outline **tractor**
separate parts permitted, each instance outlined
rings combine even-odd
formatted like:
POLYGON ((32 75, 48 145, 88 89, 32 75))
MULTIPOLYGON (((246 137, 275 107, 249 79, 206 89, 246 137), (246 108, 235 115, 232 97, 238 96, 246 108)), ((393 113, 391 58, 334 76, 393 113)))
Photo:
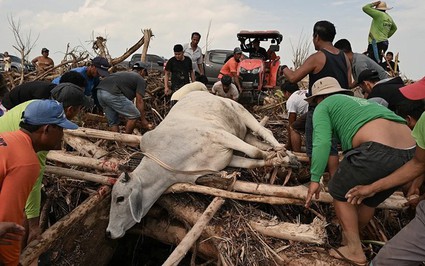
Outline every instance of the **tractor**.
POLYGON ((275 54, 279 51, 279 46, 283 39, 282 33, 281 35, 279 31, 240 31, 237 35, 238 40, 240 41, 242 50, 246 52, 250 52, 249 58, 241 61, 238 67, 238 74, 241 80, 241 84, 243 88, 242 97, 244 102, 252 100, 261 100, 261 95, 262 91, 266 91, 274 89, 278 85, 280 64, 280 57, 275 54), (267 51, 263 48, 262 52, 255 52, 255 42, 259 43, 268 41, 271 43, 267 51))

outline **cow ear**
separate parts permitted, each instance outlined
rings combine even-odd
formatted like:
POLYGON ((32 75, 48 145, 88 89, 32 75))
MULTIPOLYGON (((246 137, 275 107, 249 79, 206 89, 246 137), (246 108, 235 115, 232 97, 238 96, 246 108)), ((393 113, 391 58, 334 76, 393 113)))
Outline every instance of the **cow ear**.
POLYGON ((138 189, 132 189, 132 191, 130 194, 129 199, 129 203, 132 216, 134 220, 138 223, 141 221, 143 212, 142 196, 142 192, 138 189))

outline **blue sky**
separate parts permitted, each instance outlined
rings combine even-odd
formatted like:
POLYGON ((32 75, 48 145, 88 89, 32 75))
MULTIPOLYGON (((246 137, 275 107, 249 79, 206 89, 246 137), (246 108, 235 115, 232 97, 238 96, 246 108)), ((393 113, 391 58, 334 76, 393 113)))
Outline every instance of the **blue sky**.
MULTIPOLYGON (((367 39, 371 18, 362 12, 361 7, 368 2, 353 0, 330 1, 326 0, 316 1, 311 0, 297 1, 278 0, 274 1, 266 0, 259 1, 205 0, 154 1, 136 0, 43 0, 35 1, 13 0, 0 0, 0 29, 1 35, 0 50, 14 54, 18 53, 13 49, 14 39, 8 23, 8 16, 12 16, 21 23, 21 31, 25 34, 32 33, 33 39, 39 34, 39 39, 30 55, 30 59, 39 55, 42 47, 49 47, 51 56, 57 64, 62 58, 68 42, 73 47, 84 48, 91 52, 89 41, 94 36, 102 35, 108 39, 107 45, 112 57, 118 57, 142 36, 141 29, 151 28, 155 36, 150 43, 149 52, 168 57, 172 56, 172 48, 175 43, 189 43, 191 31, 199 31, 202 35, 200 46, 205 48, 208 26, 211 21, 208 43, 208 49, 232 49, 238 45, 236 33, 242 30, 279 30, 285 37, 279 53, 283 64, 291 65, 293 55, 291 43, 295 47, 301 37, 311 43, 312 26, 319 20, 328 20, 335 24, 337 31, 336 40, 346 38, 351 41, 354 52, 363 52, 367 46, 367 39)), ((421 63, 425 61, 425 53, 421 47, 425 42, 425 23, 422 23, 425 1, 412 0, 394 1, 387 1, 388 6, 395 7, 389 11, 399 29, 390 40, 389 50, 400 53, 400 66, 402 71, 409 79, 421 79, 425 74, 421 63)))

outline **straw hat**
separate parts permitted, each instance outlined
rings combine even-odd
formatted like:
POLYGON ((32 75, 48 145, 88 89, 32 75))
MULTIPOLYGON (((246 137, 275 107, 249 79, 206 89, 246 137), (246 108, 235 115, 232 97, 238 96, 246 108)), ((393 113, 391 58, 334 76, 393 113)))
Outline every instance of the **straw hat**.
POLYGON ((311 91, 312 89, 312 95, 304 99, 308 102, 311 103, 315 97, 322 95, 326 95, 335 93, 339 92, 351 95, 354 93, 350 90, 342 88, 336 79, 332 77, 324 77, 324 78, 317 80, 313 85, 311 91))
POLYGON ((386 2, 382 1, 380 1, 380 2, 375 8, 379 10, 383 10, 383 11, 392 9, 393 8, 388 8, 386 2))

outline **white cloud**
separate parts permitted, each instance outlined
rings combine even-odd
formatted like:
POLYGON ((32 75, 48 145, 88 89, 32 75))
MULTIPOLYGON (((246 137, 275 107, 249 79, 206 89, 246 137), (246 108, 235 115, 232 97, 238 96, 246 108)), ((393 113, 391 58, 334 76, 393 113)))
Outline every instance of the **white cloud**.
MULTIPOLYGON (((337 39, 346 38, 351 41, 354 50, 361 52, 365 49, 370 22, 370 18, 362 12, 361 6, 369 2, 359 0, 323 1, 310 1, 306 2, 265 0, 261 2, 248 1, 206 0, 187 0, 169 1, 125 0, 116 1, 108 0, 43 0, 31 2, 23 0, 0 0, 0 10, 8 10, 0 15, 0 32, 2 32, 2 41, 0 49, 12 51, 14 42, 12 33, 8 27, 7 16, 11 14, 21 20, 22 32, 28 32, 31 28, 33 36, 41 35, 30 58, 39 55, 41 47, 48 47, 54 60, 59 63, 68 42, 72 47, 81 45, 90 50, 89 40, 95 36, 101 35, 108 39, 107 45, 113 58, 119 56, 142 36, 142 29, 151 28, 155 36, 150 43, 149 52, 168 57, 172 56, 173 44, 190 42, 190 32, 199 31, 202 35, 200 46, 205 47, 208 27, 211 20, 208 48, 217 48, 232 49, 238 45, 236 34, 241 30, 279 30, 285 37, 280 53, 283 63, 290 64, 292 57, 291 43, 296 44, 301 35, 310 41, 313 26, 316 21, 325 19, 334 23, 337 28, 337 39)), ((405 1, 387 1, 388 6, 394 6, 393 10, 389 11, 400 28, 390 40, 390 49, 400 52, 401 67, 411 78, 421 78, 424 72, 420 63, 425 61, 425 54, 419 49, 424 40, 425 25, 421 23, 423 10, 425 10, 425 1, 403 0, 405 1)))

